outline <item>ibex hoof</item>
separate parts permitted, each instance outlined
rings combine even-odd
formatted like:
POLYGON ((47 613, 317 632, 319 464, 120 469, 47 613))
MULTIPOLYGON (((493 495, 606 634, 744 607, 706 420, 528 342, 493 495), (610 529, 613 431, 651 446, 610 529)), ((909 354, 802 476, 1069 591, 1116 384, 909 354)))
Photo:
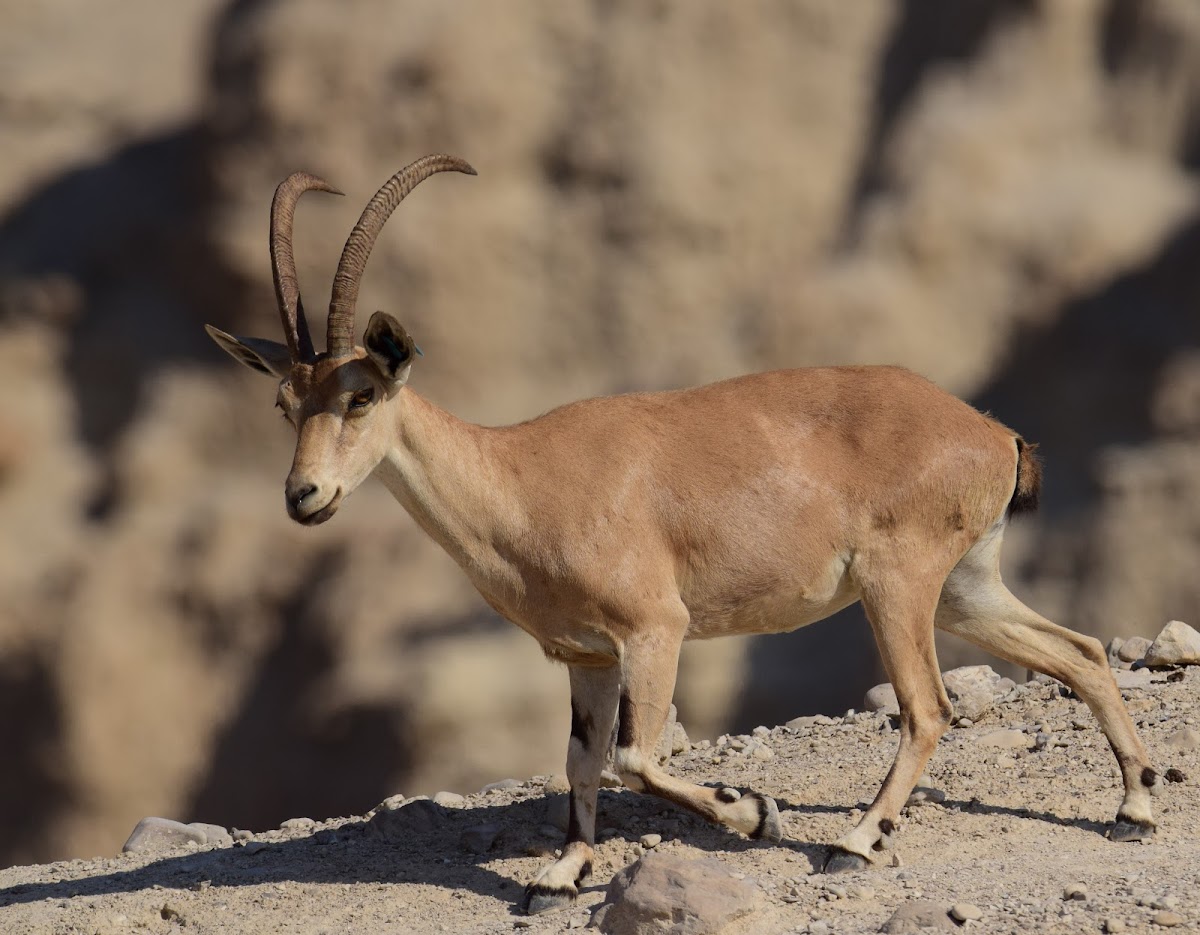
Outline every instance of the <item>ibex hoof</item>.
POLYGON ((863 870, 868 868, 870 862, 862 856, 836 847, 832 847, 824 868, 825 874, 833 874, 863 870))
POLYGON ((757 793, 744 797, 756 801, 759 812, 759 824, 750 837, 771 842, 779 842, 782 837, 782 826, 776 802, 773 798, 757 793))
POLYGON ((1125 842, 1151 839, 1155 835, 1156 828, 1153 822, 1132 819, 1119 817, 1113 826, 1109 834, 1111 840, 1119 842, 1125 842))
POLYGON ((520 909, 524 914, 532 915, 569 908, 576 902, 577 892, 574 888, 556 887, 550 887, 534 883, 527 887, 520 905, 520 909))

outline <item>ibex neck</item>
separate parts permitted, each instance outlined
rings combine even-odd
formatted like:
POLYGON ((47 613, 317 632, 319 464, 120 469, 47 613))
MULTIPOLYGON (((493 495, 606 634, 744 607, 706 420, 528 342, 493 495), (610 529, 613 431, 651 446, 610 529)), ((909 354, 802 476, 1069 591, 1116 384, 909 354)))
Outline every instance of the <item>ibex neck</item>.
POLYGON ((442 410, 405 387, 393 403, 397 412, 394 444, 374 473, 425 531, 451 555, 480 586, 498 573, 496 547, 502 527, 511 531, 517 502, 508 472, 494 454, 492 430, 465 422, 442 410))

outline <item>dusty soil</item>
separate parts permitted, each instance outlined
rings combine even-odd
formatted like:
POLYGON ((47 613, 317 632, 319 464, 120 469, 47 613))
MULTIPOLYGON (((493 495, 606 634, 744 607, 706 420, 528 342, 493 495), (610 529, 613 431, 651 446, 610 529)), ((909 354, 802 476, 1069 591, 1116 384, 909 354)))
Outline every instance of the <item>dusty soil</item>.
POLYGON ((777 797, 786 829, 783 844, 766 846, 715 828, 658 800, 619 789, 602 790, 597 872, 574 909, 534 918, 519 916, 514 907, 523 887, 552 856, 561 834, 547 824, 547 776, 505 783, 445 808, 439 826, 387 844, 369 828, 369 816, 338 818, 254 834, 231 847, 183 850, 166 857, 129 856, 0 870, 0 931, 7 933, 244 932, 297 933, 548 932, 585 925, 615 871, 641 856, 640 835, 661 834, 660 848, 685 857, 715 857, 765 891, 753 930, 764 933, 807 931, 874 932, 898 906, 915 899, 975 904, 984 916, 966 927, 983 932, 1098 932, 1119 921, 1130 931, 1154 929, 1153 917, 1166 909, 1181 918, 1180 931, 1200 928, 1200 751, 1179 752, 1166 743, 1173 734, 1200 721, 1200 667, 1122 693, 1161 772, 1174 767, 1185 775, 1155 800, 1161 828, 1151 843, 1113 844, 1104 835, 1120 799, 1120 781, 1108 746, 1085 707, 1055 683, 1033 682, 1020 686, 978 724, 948 731, 927 770, 930 784, 945 793, 944 803, 908 806, 891 850, 869 871, 833 877, 817 874, 826 850, 875 790, 891 761, 898 735, 884 714, 861 713, 821 723, 776 727, 762 738, 774 754, 766 759, 701 743, 674 758, 670 769, 692 779, 761 790, 777 797), (1003 727, 1052 736, 1042 750, 1004 750, 980 740, 1003 727), (472 853, 462 833, 491 822, 500 826, 495 843, 484 853, 472 853), (1087 898, 1066 900, 1063 891, 1080 883, 1087 898))

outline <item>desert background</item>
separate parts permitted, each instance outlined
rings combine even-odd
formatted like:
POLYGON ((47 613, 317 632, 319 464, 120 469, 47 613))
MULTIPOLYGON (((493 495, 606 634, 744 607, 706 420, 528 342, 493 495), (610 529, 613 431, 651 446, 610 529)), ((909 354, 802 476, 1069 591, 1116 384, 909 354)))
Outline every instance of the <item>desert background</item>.
MULTIPOLYGON (((470 159, 480 177, 436 177, 404 203, 381 236, 362 287, 359 330, 376 307, 400 317, 425 351, 411 386, 462 417, 492 425, 520 420, 580 396, 688 385, 760 369, 834 363, 900 363, 919 371, 1040 443, 1047 469, 1042 509, 1007 535, 1006 576, 1016 593, 1054 620, 1101 637, 1157 634, 1166 620, 1200 621, 1200 6, 1191 0, 752 0, 742 3, 363 0, 0 1, 0 829, 0 866, 116 852, 137 819, 149 814, 262 829, 294 816, 356 815, 389 795, 475 790, 492 779, 561 771, 569 722, 566 673, 484 605, 458 570, 376 482, 365 484, 330 523, 310 531, 287 520, 281 495, 295 437, 272 407, 274 387, 222 355, 201 326, 280 340, 265 242, 273 187, 296 168, 325 176, 349 197, 308 196, 298 210, 295 250, 316 337, 339 249, 367 197, 399 166, 439 150, 470 159)), ((693 739, 856 706, 883 674, 862 615, 855 609, 794 634, 688 646, 675 699, 693 739)), ((942 668, 994 659, 949 640, 941 644, 942 668)))

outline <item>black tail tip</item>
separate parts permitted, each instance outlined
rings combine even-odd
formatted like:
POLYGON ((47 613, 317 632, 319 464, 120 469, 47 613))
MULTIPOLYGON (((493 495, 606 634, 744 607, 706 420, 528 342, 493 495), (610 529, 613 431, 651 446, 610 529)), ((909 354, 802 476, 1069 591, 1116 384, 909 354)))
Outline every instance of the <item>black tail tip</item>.
POLYGON ((1042 480, 1042 462, 1036 451, 1038 445, 1028 443, 1018 436, 1015 440, 1018 455, 1015 488, 1007 510, 1009 515, 1036 511, 1038 507, 1042 480))

